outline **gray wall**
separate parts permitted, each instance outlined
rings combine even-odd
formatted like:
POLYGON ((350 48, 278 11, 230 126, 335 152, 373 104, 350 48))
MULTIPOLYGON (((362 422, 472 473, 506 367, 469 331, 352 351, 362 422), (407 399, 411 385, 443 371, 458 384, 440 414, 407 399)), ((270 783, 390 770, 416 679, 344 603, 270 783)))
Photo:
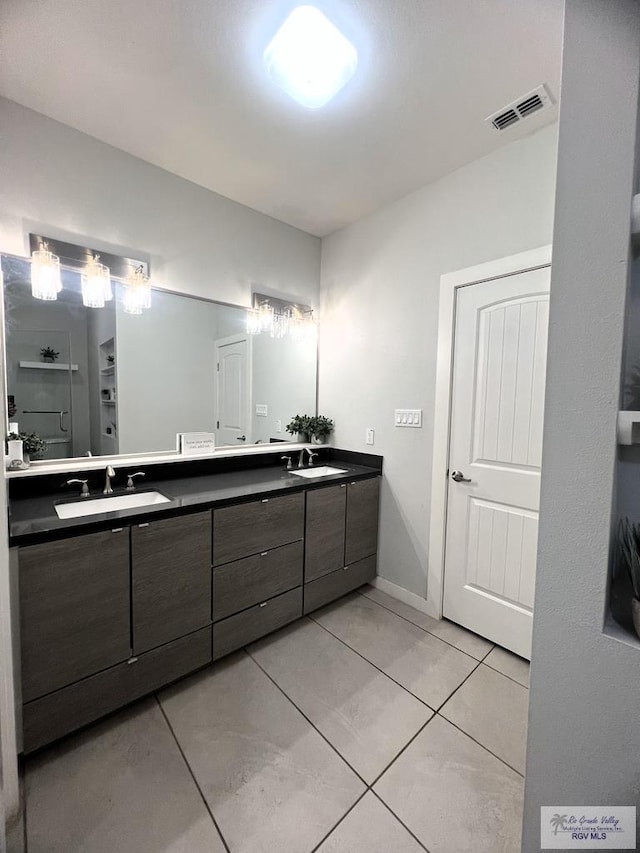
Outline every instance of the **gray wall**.
POLYGON ((249 306, 251 289, 286 294, 301 302, 317 304, 319 280, 320 240, 200 187, 10 101, 0 98, 0 246, 4 252, 28 255, 28 232, 34 231, 107 250, 114 250, 149 258, 157 282, 168 289, 249 306))
POLYGON ((556 126, 550 126, 455 172, 323 241, 321 299, 319 409, 336 421, 335 444, 385 455, 385 480, 382 491, 379 572, 389 580, 423 597, 427 590, 427 566, 439 287, 441 274, 551 243, 556 155, 556 126), (396 429, 393 424, 394 408, 423 408, 423 429, 396 429), (365 445, 365 427, 376 429, 376 444, 371 449, 365 445))
POLYGON ((539 851, 540 805, 637 805, 640 794, 640 727, 640 643, 615 640, 602 631, 606 616, 611 521, 615 496, 616 466, 616 428, 629 257, 630 205, 635 183, 636 129, 640 67, 640 5, 634 0, 567 0, 559 142, 558 179, 554 239, 538 566, 535 603, 523 851, 539 851))

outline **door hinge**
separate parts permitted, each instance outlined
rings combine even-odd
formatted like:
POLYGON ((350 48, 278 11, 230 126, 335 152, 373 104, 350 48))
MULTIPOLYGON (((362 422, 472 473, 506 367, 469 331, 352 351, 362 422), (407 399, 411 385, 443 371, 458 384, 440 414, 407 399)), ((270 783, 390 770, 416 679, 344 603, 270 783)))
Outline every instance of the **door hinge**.
POLYGON ((219 372, 220 368, 220 363, 217 363, 217 372, 219 372))
POLYGON ((216 422, 216 429, 219 429, 220 428, 220 424, 219 420, 217 421, 216 422))

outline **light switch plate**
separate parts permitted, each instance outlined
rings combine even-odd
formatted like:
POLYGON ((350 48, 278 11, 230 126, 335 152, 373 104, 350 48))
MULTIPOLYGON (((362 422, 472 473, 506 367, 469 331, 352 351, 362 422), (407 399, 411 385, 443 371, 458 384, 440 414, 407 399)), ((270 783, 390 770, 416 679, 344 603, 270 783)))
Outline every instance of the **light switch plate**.
POLYGON ((374 445, 375 441, 375 432, 374 428, 367 428, 366 430, 365 443, 368 445, 374 445))
POLYGON ((394 416, 394 424, 396 427, 411 428, 422 428, 422 409, 396 409, 394 416))
POLYGON ((276 433, 281 433, 282 431, 282 421, 278 419, 275 423, 275 429, 276 433))
POLYGON ((264 404, 255 404, 255 415, 262 417, 267 417, 268 413, 268 405, 264 404))

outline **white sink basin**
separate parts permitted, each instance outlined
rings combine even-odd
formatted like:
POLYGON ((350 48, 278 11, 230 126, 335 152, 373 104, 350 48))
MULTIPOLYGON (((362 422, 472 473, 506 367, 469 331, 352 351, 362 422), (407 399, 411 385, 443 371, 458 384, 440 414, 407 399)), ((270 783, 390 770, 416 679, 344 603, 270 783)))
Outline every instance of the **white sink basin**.
POLYGON ((135 492, 127 494, 119 494, 96 499, 84 498, 74 501, 56 504, 55 509, 59 519, 69 519, 116 511, 146 507, 170 502, 170 498, 157 491, 147 491, 145 492, 135 492))
POLYGON ((310 468, 290 471, 292 474, 306 478, 313 479, 338 474, 347 473, 347 469, 342 469, 329 466, 319 466, 310 468))

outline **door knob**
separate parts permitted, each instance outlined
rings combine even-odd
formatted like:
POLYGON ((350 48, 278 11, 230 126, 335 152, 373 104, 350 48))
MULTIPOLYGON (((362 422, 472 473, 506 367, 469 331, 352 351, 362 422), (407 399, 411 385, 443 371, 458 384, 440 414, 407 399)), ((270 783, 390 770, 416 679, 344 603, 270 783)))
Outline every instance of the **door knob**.
POLYGON ((459 471, 454 471, 451 476, 454 481, 460 483, 464 482, 465 483, 469 483, 473 481, 469 478, 465 478, 463 473, 459 471))
POLYGON ((244 435, 242 435, 237 437, 237 440, 242 441, 246 441, 246 436, 244 435))

